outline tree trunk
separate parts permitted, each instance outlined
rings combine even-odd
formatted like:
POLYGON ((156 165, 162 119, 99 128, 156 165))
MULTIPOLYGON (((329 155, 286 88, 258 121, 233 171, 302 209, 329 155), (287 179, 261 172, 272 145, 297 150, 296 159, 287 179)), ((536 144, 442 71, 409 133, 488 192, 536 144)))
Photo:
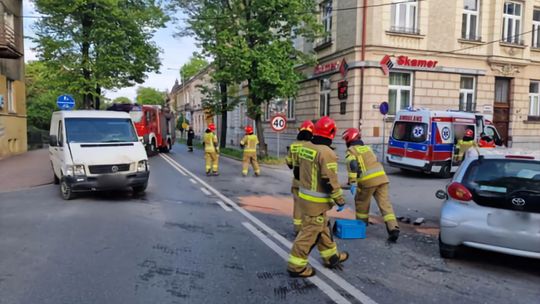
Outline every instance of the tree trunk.
POLYGON ((228 90, 227 85, 224 81, 219 83, 220 88, 220 92, 221 104, 220 108, 221 116, 221 133, 220 146, 221 148, 225 148, 227 143, 227 127, 228 123, 227 119, 228 119, 227 115, 228 111, 228 96, 227 94, 228 90))
POLYGON ((264 157, 268 155, 268 151, 264 135, 264 128, 262 123, 261 116, 260 114, 257 114, 255 118, 256 127, 257 131, 257 135, 259 140, 259 147, 260 147, 259 151, 260 155, 264 157))
POLYGON ((101 104, 100 105, 101 88, 99 85, 96 85, 96 95, 94 101, 94 107, 96 110, 100 110, 101 104))
MULTIPOLYGON (((92 19, 86 11, 82 17, 82 29, 83 41, 81 46, 82 64, 82 73, 85 80, 83 97, 84 99, 84 108, 89 110, 93 103, 93 98, 92 93, 93 89, 90 84, 91 80, 91 72, 89 68, 90 58, 90 33, 92 25, 92 19)), ((93 5, 88 3, 87 10, 93 10, 93 5)))

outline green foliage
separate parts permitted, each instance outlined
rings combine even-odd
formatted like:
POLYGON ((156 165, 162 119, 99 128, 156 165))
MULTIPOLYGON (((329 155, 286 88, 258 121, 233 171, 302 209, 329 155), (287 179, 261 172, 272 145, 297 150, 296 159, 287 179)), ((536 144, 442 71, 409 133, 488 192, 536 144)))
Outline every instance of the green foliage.
POLYGON ((121 104, 133 103, 132 100, 127 97, 121 96, 116 98, 111 102, 121 104))
POLYGON ((56 71, 59 81, 67 86, 69 94, 84 96, 85 107, 90 107, 93 99, 100 96, 102 89, 112 89, 130 86, 143 82, 148 72, 155 72, 159 70, 160 63, 158 46, 151 40, 156 30, 164 26, 168 18, 154 0, 34 0, 37 12, 45 16, 36 23, 34 41, 37 45, 38 56, 52 70, 56 71))
POLYGON ((166 93, 153 88, 141 86, 137 88, 137 95, 136 100, 138 104, 155 105, 164 105, 166 96, 166 93))
POLYGON ((201 71, 209 65, 208 61, 203 57, 196 53, 194 53, 192 57, 188 60, 188 62, 183 65, 180 70, 180 75, 184 82, 185 81, 189 79, 201 71))

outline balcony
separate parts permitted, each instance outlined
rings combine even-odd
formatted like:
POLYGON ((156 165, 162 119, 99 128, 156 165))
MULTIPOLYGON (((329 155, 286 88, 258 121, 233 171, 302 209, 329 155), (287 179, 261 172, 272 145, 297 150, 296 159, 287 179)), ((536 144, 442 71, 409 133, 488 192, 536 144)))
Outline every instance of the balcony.
POLYGON ((5 24, 0 24, 0 58, 18 59, 24 55, 20 50, 21 41, 19 40, 21 39, 15 32, 13 28, 5 24))

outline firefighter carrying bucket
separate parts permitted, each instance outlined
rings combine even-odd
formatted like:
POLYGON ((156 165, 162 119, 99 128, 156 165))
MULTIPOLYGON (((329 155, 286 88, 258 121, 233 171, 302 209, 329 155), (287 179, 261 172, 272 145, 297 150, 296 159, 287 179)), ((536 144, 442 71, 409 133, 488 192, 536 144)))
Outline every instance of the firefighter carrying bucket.
POLYGON ((245 126, 245 132, 246 134, 240 142, 240 144, 243 149, 242 174, 244 177, 247 176, 250 163, 252 166, 256 177, 260 175, 260 169, 259 164, 257 160, 257 146, 259 143, 257 136, 253 134, 253 128, 250 126, 245 126))

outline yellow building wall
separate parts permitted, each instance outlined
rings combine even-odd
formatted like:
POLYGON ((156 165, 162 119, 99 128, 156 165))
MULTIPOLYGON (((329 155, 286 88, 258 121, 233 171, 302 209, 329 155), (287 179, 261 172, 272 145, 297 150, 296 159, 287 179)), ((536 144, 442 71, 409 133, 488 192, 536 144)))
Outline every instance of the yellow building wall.
POLYGON ((15 113, 8 112, 7 89, 7 80, 4 75, 0 75, 0 93, 4 98, 4 107, 0 111, 0 158, 23 153, 27 151, 27 125, 25 84, 21 81, 14 81, 13 86, 13 92, 15 103, 15 113))

